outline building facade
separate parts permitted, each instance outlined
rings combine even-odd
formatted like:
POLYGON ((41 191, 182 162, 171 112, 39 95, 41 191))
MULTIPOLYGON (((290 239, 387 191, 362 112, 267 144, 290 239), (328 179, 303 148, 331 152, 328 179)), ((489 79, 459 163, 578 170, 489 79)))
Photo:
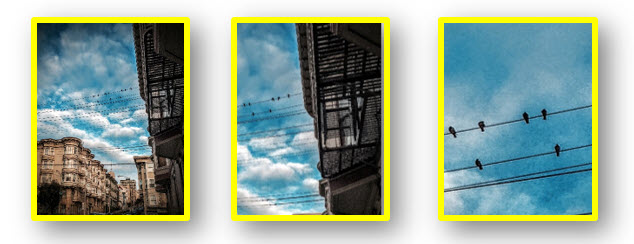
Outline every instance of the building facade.
POLYGON ((382 129, 382 81, 381 24, 330 24, 326 23, 312 24, 296 24, 296 30, 305 110, 314 118, 315 136, 318 142, 320 160, 316 165, 322 176, 319 187, 320 194, 325 198, 326 210, 325 214, 382 214, 382 143, 381 133, 382 129))
MULTIPOLYGON (((38 200, 38 214, 54 214, 77 215, 96 213, 108 213, 110 209, 106 206, 109 206, 106 190, 106 186, 110 184, 106 177, 107 171, 99 161, 95 159, 90 149, 83 147, 83 143, 80 139, 72 137, 65 137, 59 140, 53 139, 43 139, 37 142, 37 168, 38 198, 40 195, 40 190, 55 183, 61 185, 59 195, 61 199, 54 209, 49 206, 43 206, 48 204, 41 204, 38 200)), ((114 178, 114 173, 110 172, 112 177, 114 178)))
POLYGON ((143 201, 145 215, 167 214, 167 202, 165 193, 157 192, 156 190, 155 173, 155 166, 151 156, 133 156, 138 171, 139 187, 139 194, 143 201))
POLYGON ((135 51, 140 94, 145 103, 148 116, 148 131, 150 135, 148 143, 152 148, 152 161, 156 162, 154 173, 157 192, 165 193, 167 200, 167 207, 169 214, 177 215, 184 214, 184 111, 184 24, 160 24, 144 23, 142 24, 133 24, 133 32, 135 43, 135 51))
POLYGON ((128 178, 124 179, 126 180, 121 180, 119 184, 119 185, 122 189, 122 195, 120 195, 120 198, 122 198, 122 204, 121 208, 125 210, 129 210, 134 209, 135 203, 137 199, 137 185, 136 180, 128 178))

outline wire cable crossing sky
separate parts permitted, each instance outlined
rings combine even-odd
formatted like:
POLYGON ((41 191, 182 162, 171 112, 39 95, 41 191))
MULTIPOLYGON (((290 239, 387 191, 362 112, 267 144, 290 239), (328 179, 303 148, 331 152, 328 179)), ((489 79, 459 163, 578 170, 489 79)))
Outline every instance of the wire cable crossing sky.
POLYGON ((563 24, 541 23, 444 23, 444 30, 444 170, 444 215, 569 215, 592 212, 592 174, 583 173, 592 171, 591 165, 579 163, 591 161, 592 149, 592 104, 592 24, 576 23, 563 24), (476 130, 480 132, 463 133, 476 130))

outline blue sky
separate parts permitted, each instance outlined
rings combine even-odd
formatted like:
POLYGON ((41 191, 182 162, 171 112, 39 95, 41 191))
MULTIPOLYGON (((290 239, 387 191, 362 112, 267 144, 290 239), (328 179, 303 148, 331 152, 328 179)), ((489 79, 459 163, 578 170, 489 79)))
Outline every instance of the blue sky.
MULTIPOLYGON (((453 126, 457 130, 477 127, 478 120, 489 124, 522 118, 522 113, 526 112, 531 116, 539 115, 544 108, 552 112, 591 104, 591 85, 592 55, 591 24, 445 24, 445 72, 444 121, 445 127, 453 126)), ((527 124, 522 122, 485 129, 485 133, 478 130, 461 133, 457 138, 445 135, 445 170, 473 166, 476 158, 485 163, 551 151, 557 142, 564 149, 592 143, 592 121, 590 108, 552 116, 545 121, 536 119, 527 124)), ((512 184, 445 193, 445 214, 574 214, 591 212, 591 173, 582 173, 512 184)), ((445 188, 591 162, 591 147, 562 153, 561 157, 550 155, 488 167, 481 171, 477 169, 445 173, 445 188)))
MULTIPOLYGON (((91 149, 96 159, 106 164, 134 163, 132 157, 136 155, 151 155, 151 149, 141 147, 125 150, 112 149, 120 147, 147 145, 147 116, 143 101, 139 95, 133 37, 131 24, 38 24, 38 136, 38 140, 48 138, 59 139, 66 136, 72 136, 82 139, 85 147, 91 149)), ((134 165, 115 165, 105 167, 115 172, 118 180, 125 176, 137 180, 137 172, 134 165)))
POLYGON ((296 35, 294 24, 238 24, 237 39, 238 64, 237 75, 237 96, 238 104, 268 100, 274 97, 276 101, 269 101, 238 108, 238 135, 248 133, 258 132, 309 124, 305 126, 262 133, 238 136, 238 199, 248 199, 239 203, 238 214, 270 214, 319 213, 324 212, 323 197, 314 197, 286 200, 278 200, 273 198, 318 194, 318 181, 321 177, 316 167, 318 160, 318 149, 312 126, 313 120, 304 109, 302 95, 293 95, 301 92, 301 84, 296 35), (298 115, 247 123, 240 122, 282 114, 287 114, 296 111, 304 112, 298 115), (305 201, 314 200, 319 201, 300 204, 276 205, 275 203, 305 201), (288 94, 292 95, 289 99, 288 94))

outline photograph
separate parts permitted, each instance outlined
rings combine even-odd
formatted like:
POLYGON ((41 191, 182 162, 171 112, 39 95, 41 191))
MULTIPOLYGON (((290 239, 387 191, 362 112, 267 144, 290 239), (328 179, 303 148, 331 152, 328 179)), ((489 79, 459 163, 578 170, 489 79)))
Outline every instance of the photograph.
POLYGON ((237 220, 389 220, 389 213, 385 207, 390 195, 385 190, 389 181, 387 168, 389 163, 385 140, 389 135, 389 126, 385 121, 389 114, 389 101, 386 97, 388 84, 386 76, 385 49, 389 44, 385 42, 387 18, 247 18, 233 18, 233 49, 232 166, 232 219, 237 220))
POLYGON ((34 53, 33 102, 33 124, 37 137, 33 147, 34 159, 32 186, 35 196, 32 200, 32 219, 38 220, 187 220, 189 216, 189 151, 188 146, 189 134, 187 99, 189 79, 188 73, 189 43, 184 38, 190 26, 187 18, 33 18, 34 53), (177 216, 173 218, 157 217, 157 215, 177 216), (138 215, 156 216, 144 218, 138 215))
POLYGON ((439 141, 439 219, 444 220, 566 220, 591 221, 597 219, 597 108, 597 61, 596 18, 439 18, 439 124, 442 130, 439 141))

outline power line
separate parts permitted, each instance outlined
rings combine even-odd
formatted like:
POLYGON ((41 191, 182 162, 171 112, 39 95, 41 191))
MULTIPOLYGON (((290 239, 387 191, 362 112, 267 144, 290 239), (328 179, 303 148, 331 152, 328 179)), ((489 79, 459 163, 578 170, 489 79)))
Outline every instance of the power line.
POLYGON ((74 110, 93 107, 106 105, 119 103, 132 101, 141 99, 142 98, 137 95, 132 95, 136 97, 134 98, 127 98, 123 99, 106 101, 102 102, 94 103, 89 103, 79 104, 75 106, 71 107, 57 108, 59 109, 49 108, 41 108, 37 110, 46 110, 44 111, 38 111, 37 114, 42 114, 56 112, 60 112, 74 110))
POLYGON ((485 184, 478 185, 474 186, 461 188, 457 189, 445 189, 444 193, 451 192, 465 190, 479 188, 492 186, 499 185, 514 183, 527 181, 540 179, 553 177, 571 174, 575 174, 590 171, 593 169, 582 169, 584 170, 579 170, 566 172, 547 175, 539 176, 528 178, 512 180, 500 182, 485 184))
POLYGON ((239 121, 236 123, 239 124, 250 123, 262 121, 276 119, 287 117, 301 115, 306 114, 308 113, 304 111, 306 110, 295 110, 297 111, 293 111, 285 113, 272 116, 265 117, 256 119, 239 121))
MULTIPOLYGON (((583 109, 590 108, 593 106, 591 105, 588 105, 584 106, 558 111, 551 113, 547 113, 547 115, 553 115, 565 113, 583 109)), ((512 120, 503 122, 495 123, 489 125, 485 125, 484 128, 487 128, 499 126, 508 124, 520 122, 524 121, 523 117, 520 119, 512 120)), ((473 128, 472 128, 460 130, 455 131, 455 134, 458 134, 464 132, 480 129, 480 127, 475 127, 473 128)), ((530 119, 539 118, 543 116, 544 115, 538 115, 534 116, 528 118, 530 119)), ((449 132, 444 134, 445 136, 450 135, 453 133, 449 132)))
POLYGON ((268 207, 285 205, 289 205, 307 203, 311 203, 322 202, 325 200, 323 199, 316 199, 314 200, 308 200, 302 201, 288 202, 278 203, 260 204, 256 204, 242 205, 238 205, 238 207, 250 207, 248 208, 255 207, 268 207))
POLYGON ((238 199, 253 199, 260 198, 273 197, 286 196, 305 195, 312 194, 315 192, 296 192, 292 193, 284 193, 266 194, 260 194, 254 193, 258 196, 239 197, 236 198, 238 199))
POLYGON ((268 130, 261 131, 257 131, 240 134, 236 135, 239 137, 248 135, 259 134, 284 130, 290 129, 303 127, 310 126, 315 126, 311 123, 306 123, 308 124, 303 124, 281 128, 268 130))
POLYGON ((591 165, 593 163, 583 163, 585 164, 581 164, 565 167, 542 171, 521 175, 500 179, 482 182, 455 187, 449 188, 444 191, 453 190, 464 188, 480 185, 494 183, 502 182, 504 181, 516 179, 536 175, 547 173, 549 173, 575 168, 591 165))
POLYGON ((128 112, 136 111, 137 109, 134 108, 145 107, 145 104, 139 104, 139 105, 127 107, 115 108, 96 111, 93 111, 82 114, 66 116, 51 116, 42 118, 38 118, 38 121, 58 121, 70 119, 72 119, 94 117, 101 115, 105 115, 117 113, 128 112), (107 111, 111 111, 107 113, 101 113, 107 111), (117 111, 120 110, 122 111, 117 111))
MULTIPOLYGON (((482 167, 511 162, 514 161, 526 159, 536 157, 543 156, 557 153, 554 151, 550 151, 548 152, 542 153, 526 156, 515 158, 499 161, 489 163, 485 164, 482 164, 482 167)), ((444 171, 444 173, 447 173, 459 171, 476 168, 478 168, 478 166, 468 166, 470 167, 466 167, 448 170, 444 171)), ((561 152, 570 151, 584 148, 593 146, 591 145, 593 144, 587 144, 589 145, 585 145, 566 149, 562 149, 561 152)))
POLYGON ((297 107, 304 106, 303 104, 297 104, 295 105, 289 106, 275 109, 271 108, 269 110, 258 112, 245 113, 237 116, 237 118, 241 118, 254 117, 257 115, 270 114, 274 113, 274 112, 286 110, 297 107))
POLYGON ((239 202, 253 202, 272 201, 277 201, 286 200, 297 199, 315 197, 320 197, 320 195, 318 194, 311 194, 307 195, 304 195, 294 196, 275 198, 268 198, 248 199, 245 200, 243 199, 238 199, 239 202))
POLYGON ((86 99, 92 98, 96 98, 113 95, 116 94, 130 91, 134 91, 134 87, 130 87, 128 88, 124 88, 113 91, 101 93, 97 93, 92 95, 85 96, 73 99, 68 100, 51 102, 42 104, 38 104, 38 106, 43 106, 53 104, 60 104, 68 102, 86 99))
POLYGON ((273 102, 278 101, 281 99, 289 99, 292 97, 297 96, 302 94, 302 92, 292 93, 294 94, 287 93, 286 95, 276 96, 271 97, 271 99, 265 99, 257 101, 243 101, 242 105, 237 105, 238 109, 243 108, 249 107, 254 105, 269 102, 273 102), (277 97, 277 101, 276 99, 277 97))
POLYGON ((243 139, 239 139, 238 142, 244 142, 252 140, 265 139, 271 138, 280 137, 286 136, 299 134, 309 132, 314 132, 314 130, 312 129, 310 130, 306 130, 291 132, 280 134, 273 135, 269 136, 261 137, 251 137, 243 139))

